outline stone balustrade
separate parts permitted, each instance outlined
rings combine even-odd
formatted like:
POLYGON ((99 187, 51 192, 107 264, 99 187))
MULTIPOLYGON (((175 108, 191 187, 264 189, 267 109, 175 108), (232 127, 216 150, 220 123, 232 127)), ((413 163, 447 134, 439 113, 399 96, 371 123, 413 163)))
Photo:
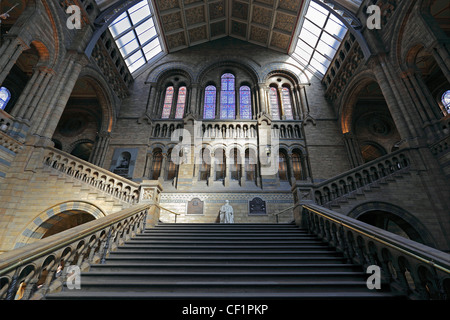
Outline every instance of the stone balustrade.
POLYGON ((70 285, 76 285, 75 281, 69 280, 70 270, 87 271, 91 265, 104 263, 108 254, 129 239, 144 230, 149 220, 149 215, 157 215, 159 211, 151 209, 156 208, 153 204, 135 206, 67 230, 51 236, 21 248, 2 254, 0 265, 0 300, 34 300, 43 299, 49 293, 61 291, 65 285, 70 289, 70 285))
POLYGON ((44 164, 63 173, 88 184, 97 189, 130 204, 135 204, 139 202, 140 185, 100 167, 95 166, 90 163, 76 157, 54 148, 47 148, 43 160, 44 164))
POLYGON ((321 183, 313 185, 314 193, 314 199, 317 204, 328 206, 332 202, 337 200, 344 196, 348 196, 361 190, 362 188, 367 187, 391 176, 405 171, 410 168, 410 161, 409 150, 400 150, 382 157, 337 176, 321 183))
POLYGON ((11 151, 16 154, 23 146, 23 144, 11 137, 5 133, 4 132, 0 132, 0 146, 1 146, 11 151))
POLYGON ((370 266, 376 266, 380 268, 381 286, 414 300, 446 300, 450 298, 450 255, 446 253, 410 240, 316 205, 308 204, 303 206, 301 214, 301 224, 311 232, 317 235, 332 246, 336 248, 338 252, 342 252, 349 263, 354 263, 363 266, 365 271, 370 266))

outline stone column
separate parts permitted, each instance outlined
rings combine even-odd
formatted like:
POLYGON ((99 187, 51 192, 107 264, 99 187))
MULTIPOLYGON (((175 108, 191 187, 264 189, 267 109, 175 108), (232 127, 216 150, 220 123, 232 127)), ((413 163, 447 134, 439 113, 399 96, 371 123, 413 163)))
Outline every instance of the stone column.
POLYGON ((72 92, 74 86, 82 69, 87 63, 87 59, 80 57, 73 57, 76 59, 72 65, 70 74, 68 74, 64 82, 64 86, 57 97, 55 102, 54 107, 48 120, 46 124, 45 129, 41 128, 44 137, 51 138, 65 108, 68 100, 72 92))
POLYGON ((28 82, 25 88, 15 106, 11 114, 18 119, 29 120, 34 110, 30 110, 33 103, 34 107, 42 97, 42 94, 48 83, 52 75, 46 68, 37 68, 33 73, 32 78, 28 82))
POLYGON ((158 180, 161 182, 165 181, 166 177, 166 168, 168 161, 168 154, 166 153, 162 153, 162 157, 161 168, 159 178, 158 180))
POLYGON ((344 134, 344 142, 346 147, 350 162, 353 168, 355 168, 363 164, 364 163, 361 152, 359 144, 356 138, 352 132, 349 132, 344 134))
POLYGON ((215 158, 214 154, 211 153, 210 156, 210 174, 208 184, 210 186, 212 186, 215 180, 215 158))
POLYGON ((190 113, 194 115, 196 115, 200 114, 199 108, 200 103, 198 103, 198 84, 192 84, 191 86, 189 103, 187 100, 186 103, 186 107, 185 114, 189 114, 190 113))
POLYGON ((155 112, 155 101, 156 93, 157 91, 154 83, 150 83, 149 93, 149 97, 147 106, 146 110, 146 114, 152 117, 152 116, 155 112))
POLYGON ((252 119, 256 119, 258 112, 258 108, 257 106, 259 105, 258 98, 257 88, 255 85, 251 90, 251 97, 252 115, 252 119))
POLYGON ((97 134, 97 140, 93 151, 91 155, 90 162, 96 165, 101 167, 103 163, 109 143, 111 136, 110 132, 104 131, 102 131, 97 134))
POLYGON ((448 51, 441 43, 437 42, 431 51, 433 56, 434 57, 442 72, 450 83, 450 55, 448 51))
POLYGON ((369 62, 369 64, 372 69, 386 101, 392 117, 402 139, 409 139, 421 136, 420 132, 418 131, 411 118, 410 108, 406 108, 404 104, 398 87, 400 81, 395 81, 390 73, 393 69, 386 60, 385 56, 381 57, 379 55, 369 62))
POLYGON ((29 47, 19 38, 15 38, 10 41, 8 45, 4 50, 0 58, 0 84, 2 84, 5 79, 8 75, 11 69, 23 51, 27 50, 29 47))
POLYGON ((260 84, 258 85, 259 89, 259 97, 260 107, 260 111, 267 114, 270 114, 268 107, 266 96, 266 92, 264 89, 264 84, 260 84))

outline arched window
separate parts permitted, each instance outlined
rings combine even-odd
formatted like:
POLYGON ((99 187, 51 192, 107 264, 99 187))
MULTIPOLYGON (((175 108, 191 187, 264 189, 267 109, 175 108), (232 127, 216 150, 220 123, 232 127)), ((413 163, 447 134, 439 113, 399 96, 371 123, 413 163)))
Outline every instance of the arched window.
POLYGON ((173 149, 171 149, 168 154, 168 156, 167 163, 168 161, 167 168, 167 180, 170 181, 174 179, 177 175, 178 169, 178 164, 175 163, 174 160, 179 158, 175 156, 175 159, 172 159, 172 155, 173 149))
POLYGON ((183 86, 179 88, 178 92, 177 105, 176 110, 175 119, 182 119, 184 115, 185 105, 186 100, 187 88, 184 86, 183 86))
POLYGON ((256 179, 256 156, 254 150, 248 149, 245 152, 245 166, 246 180, 249 181, 255 181, 256 179))
POLYGON ((204 148, 201 153, 202 159, 201 157, 200 172, 199 180, 202 181, 206 181, 209 179, 210 175, 211 161, 211 157, 210 152, 209 150, 204 148))
POLYGON ((10 92, 7 88, 3 87, 0 87, 0 109, 4 110, 11 97, 11 93, 10 92))
POLYGON ((279 178, 281 181, 286 181, 288 180, 287 173, 287 158, 285 153, 284 152, 280 152, 279 155, 279 168, 278 172, 279 178))
POLYGON ((161 151, 158 149, 153 152, 152 161, 152 169, 150 177, 153 180, 157 180, 160 176, 162 165, 163 156, 161 151))
POLYGON ((235 76, 229 73, 224 73, 221 78, 221 114, 220 119, 235 119, 235 76))
POLYGON ((280 120, 280 113, 279 109, 278 96, 277 89, 273 87, 270 87, 269 94, 270 111, 272 116, 273 120, 280 120))
POLYGON ((302 168, 301 157, 299 153, 295 152, 293 152, 292 157, 292 166, 294 177, 297 180, 302 180, 302 168))
POLYGON ((447 113, 450 113, 450 90, 448 90, 443 94, 442 98, 442 102, 444 106, 447 113))
POLYGON ((216 175, 215 180, 219 181, 223 181, 225 179, 226 171, 226 158, 225 153, 223 149, 217 149, 214 154, 214 162, 216 175))
POLYGON ((249 87, 247 86, 241 86, 240 89, 240 118, 243 119, 250 119, 252 118, 251 105, 251 91, 249 87))
POLYGON ((163 110, 161 118, 163 119, 167 119, 170 117, 172 104, 174 93, 174 88, 173 86, 169 86, 166 90, 164 102, 163 110))
POLYGON ((283 115, 284 115, 286 120, 293 120, 293 116, 292 109, 290 93, 289 89, 285 87, 283 87, 282 90, 282 99, 283 111, 283 115))
POLYGON ((216 90, 215 86, 211 85, 206 87, 205 91, 204 110, 203 118, 206 119, 215 119, 216 94, 216 90))
POLYGON ((234 180, 240 180, 241 176, 241 164, 239 150, 235 148, 235 149, 232 150, 230 159, 231 159, 230 167, 230 171, 231 179, 234 180))

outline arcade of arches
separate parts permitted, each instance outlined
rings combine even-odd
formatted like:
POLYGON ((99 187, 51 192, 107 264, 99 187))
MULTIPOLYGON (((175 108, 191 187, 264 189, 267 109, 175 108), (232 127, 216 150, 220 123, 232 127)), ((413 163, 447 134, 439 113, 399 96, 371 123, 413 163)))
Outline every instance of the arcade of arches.
MULTIPOLYGON (((131 206, 120 195, 138 198, 137 186, 152 181, 161 187, 160 205, 180 213, 179 222, 215 222, 219 207, 228 199, 234 208, 236 222, 273 222, 273 213, 288 209, 300 201, 318 201, 314 194, 320 194, 320 204, 344 214, 363 204, 373 207, 357 219, 443 251, 450 251, 449 181, 450 175, 450 43, 448 23, 450 7, 440 0, 393 1, 392 9, 383 16, 383 29, 374 31, 363 27, 360 36, 347 27, 338 33, 323 26, 331 35, 328 43, 312 34, 313 29, 319 30, 318 21, 303 24, 312 33, 301 49, 289 47, 302 27, 293 20, 267 22, 255 9, 253 20, 235 17, 238 11, 214 12, 215 21, 204 22, 188 10, 164 6, 162 1, 150 1, 160 19, 153 19, 159 24, 144 43, 132 39, 121 47, 117 42, 125 33, 138 34, 140 25, 134 25, 117 35, 107 28, 91 43, 93 31, 76 33, 55 17, 63 15, 64 3, 37 0, 22 2, 1 25, 0 60, 0 253, 69 228, 99 218, 75 206, 63 214, 49 216, 38 227, 27 228, 56 206, 69 201, 87 203, 103 212, 112 213, 131 206), (396 212, 375 205, 382 200, 400 208, 412 219, 406 220, 396 212), (158 39, 162 52, 143 58, 147 45, 158 39), (250 203, 256 199, 264 203, 264 211, 252 212, 250 203), (183 15, 189 26, 178 26, 172 13, 183 15), (59 166, 50 166, 43 159, 50 153, 59 166), (298 57, 300 52, 314 52, 307 62, 298 57), (201 204, 201 211, 192 207, 192 200, 201 204), (145 64, 134 70, 133 64, 145 60, 145 64), (129 49, 134 40, 140 45, 129 49), (325 46, 328 53, 319 52, 325 46)), ((283 9, 256 3, 252 5, 276 16, 301 17, 302 7, 311 1, 289 0, 283 9)), ((106 5, 104 1, 84 0, 83 27, 98 30, 94 22, 106 5)), ((352 7, 357 18, 365 22, 364 7, 370 2, 362 0, 360 9, 352 7)), ((285 222, 292 221, 292 210, 279 217, 285 222)), ((161 221, 171 221, 172 215, 161 212, 161 221)), ((242 1, 225 1, 233 8, 242 1)), ((339 15, 333 12, 334 24, 339 25, 339 15)))

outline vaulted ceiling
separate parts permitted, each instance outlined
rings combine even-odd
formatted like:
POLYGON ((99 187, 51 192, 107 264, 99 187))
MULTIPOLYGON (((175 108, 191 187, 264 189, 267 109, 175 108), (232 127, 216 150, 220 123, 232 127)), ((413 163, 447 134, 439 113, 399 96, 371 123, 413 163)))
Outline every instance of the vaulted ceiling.
POLYGON ((292 42, 297 22, 304 4, 304 0, 178 0, 155 0, 156 9, 168 51, 173 52, 197 44, 227 36, 233 37, 276 50, 287 53, 292 42))

